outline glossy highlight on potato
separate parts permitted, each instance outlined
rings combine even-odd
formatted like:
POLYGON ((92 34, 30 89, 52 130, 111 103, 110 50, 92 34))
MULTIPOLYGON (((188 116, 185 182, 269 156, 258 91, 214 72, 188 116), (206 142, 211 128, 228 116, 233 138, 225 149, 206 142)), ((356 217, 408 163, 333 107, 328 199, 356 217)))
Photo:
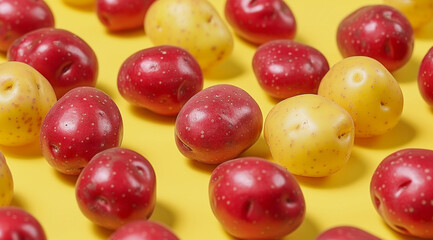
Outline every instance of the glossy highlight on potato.
POLYGON ((379 62, 372 58, 361 56, 356 56, 344 59, 334 65, 323 78, 319 86, 318 94, 332 100, 347 110, 353 118, 355 125, 356 137, 370 137, 382 135, 392 130, 399 123, 403 108, 403 95, 399 84, 388 70, 379 62))

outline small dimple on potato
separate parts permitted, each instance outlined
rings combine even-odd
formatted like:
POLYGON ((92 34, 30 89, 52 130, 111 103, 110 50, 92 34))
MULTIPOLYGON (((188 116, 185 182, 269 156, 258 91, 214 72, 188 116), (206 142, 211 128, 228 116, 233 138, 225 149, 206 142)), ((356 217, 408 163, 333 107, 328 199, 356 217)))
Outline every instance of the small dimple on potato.
POLYGON ((15 62, 4 62, 0 66, 0 145, 11 146, 20 146, 28 144, 38 139, 42 120, 50 108, 57 100, 53 89, 48 81, 38 72, 33 68, 25 63, 15 62))
POLYGON ((285 99, 274 106, 268 114, 265 121, 264 128, 264 136, 272 155, 272 160, 285 167, 294 174, 303 176, 316 177, 321 177, 330 175, 340 170, 345 165, 349 158, 353 147, 354 142, 355 130, 353 120, 349 114, 345 109, 326 98, 313 94, 305 94, 285 99))
POLYGON ((323 78, 319 86, 318 94, 332 100, 347 110, 353 118, 355 125, 356 137, 369 137, 381 135, 387 133, 396 126, 400 119, 403 107, 403 96, 399 84, 388 70, 380 63, 376 60, 368 57, 360 56, 345 58, 333 66, 323 78))

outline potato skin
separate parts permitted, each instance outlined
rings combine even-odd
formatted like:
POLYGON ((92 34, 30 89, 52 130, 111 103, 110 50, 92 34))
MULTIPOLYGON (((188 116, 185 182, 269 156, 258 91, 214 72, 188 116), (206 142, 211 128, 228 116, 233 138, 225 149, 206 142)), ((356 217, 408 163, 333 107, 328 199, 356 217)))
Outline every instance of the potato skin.
POLYGON ((305 94, 285 99, 272 108, 266 118, 264 126, 264 137, 269 147, 274 161, 285 167, 294 174, 303 176, 318 177, 328 176, 338 171, 345 165, 349 158, 353 147, 355 133, 353 120, 345 109, 326 98, 313 94, 305 94))
POLYGON ((332 100, 347 110, 353 118, 355 125, 356 137, 369 137, 381 135, 387 133, 395 127, 399 121, 403 110, 403 95, 399 84, 388 70, 378 61, 368 57, 360 56, 355 56, 344 59, 334 65, 323 78, 319 86, 318 94, 332 100))

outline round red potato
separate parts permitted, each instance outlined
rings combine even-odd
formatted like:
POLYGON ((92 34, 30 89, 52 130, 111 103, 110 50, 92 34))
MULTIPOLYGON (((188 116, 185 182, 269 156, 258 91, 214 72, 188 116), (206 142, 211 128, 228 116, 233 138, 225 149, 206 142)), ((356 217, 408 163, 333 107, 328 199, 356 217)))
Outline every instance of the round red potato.
POLYGON ((277 99, 285 99, 296 95, 309 93, 316 94, 321 80, 328 71, 329 67, 328 61, 322 53, 313 47, 297 42, 289 40, 274 40, 263 44, 255 52, 252 63, 253 70, 260 85, 268 94, 277 99))
POLYGON ((126 224, 118 229, 110 236, 108 240, 134 240, 132 239, 141 240, 180 240, 169 228, 162 224, 154 221, 148 220, 137 220, 126 224))
POLYGON ((0 26, 0 52, 6 52, 14 40, 27 33, 40 28, 49 27, 54 27, 55 23, 53 14, 51 10, 44 0, 0 0, 0 22, 2 23, 0 26))
POLYGON ((42 28, 26 34, 17 39, 10 47, 7 54, 9 61, 19 61, 30 65, 42 74, 51 84, 58 98, 62 97, 68 91, 76 87, 83 86, 88 86, 95 87, 98 74, 98 62, 95 53, 89 45, 82 39, 73 33, 66 30, 53 28, 42 28))
POLYGON ((188 158, 210 164, 217 164, 236 157, 256 142, 261 134, 263 118, 260 108, 253 98, 245 91, 238 87, 226 84, 219 84, 205 89, 196 94, 186 103, 177 116, 175 124, 175 138, 176 144, 180 152, 188 158))
POLYGON ((27 240, 46 240, 45 233, 41 225, 37 219, 32 215, 25 210, 20 208, 11 206, 5 207, 0 207, 0 238, 6 240, 24 239, 27 240))
POLYGON ((223 226, 227 232, 237 238, 246 239, 274 239, 281 238, 289 234, 299 227, 304 218, 305 212, 305 203, 303 194, 298 183, 291 173, 284 168, 276 164, 260 158, 252 157, 246 157, 230 160, 223 163, 216 167, 212 173, 209 186, 209 195, 211 208, 215 216, 223 226))
POLYGON ((156 0, 96 0, 96 12, 99 20, 108 30, 113 31, 120 31, 138 29, 143 27, 144 23, 145 16, 149 7, 156 0))
POLYGON ((138 153, 128 149, 118 147, 105 150, 95 155, 81 173, 76 184, 76 198, 80 209, 85 216, 97 225, 110 229, 116 229, 129 222, 140 219, 145 219, 149 218, 154 209, 156 201, 156 178, 154 170, 152 166, 147 159, 138 153))
POLYGON ((337 34, 337 45, 343 57, 356 56, 365 56, 373 58, 377 60, 385 66, 389 71, 393 71, 399 69, 407 63, 412 55, 414 44, 414 33, 411 25, 405 16, 399 11, 391 6, 383 5, 369 5, 360 8, 353 12, 341 21, 338 27, 337 34))
POLYGON ((296 20, 291 10, 284 0, 227 0, 225 4, 225 16, 227 21, 237 35, 250 42, 256 44, 261 44, 268 41, 278 39, 294 39, 296 32, 296 20))
POLYGON ((135 53, 124 61, 118 74, 117 86, 120 93, 126 100, 134 105, 145 108, 162 115, 175 116, 189 99, 203 88, 203 77, 201 68, 193 56, 185 50, 179 47, 167 45, 163 45, 145 49, 135 53))
POLYGON ((371 180, 370 191, 373 204, 378 213, 391 228, 400 233, 407 235, 429 239, 433 239, 433 190, 432 186, 433 178, 433 151, 428 149, 403 149, 395 152, 384 158, 375 171, 371 180))
POLYGON ((418 80, 418 87, 421 95, 426 102, 429 106, 433 107, 433 47, 428 50, 428 51, 422 60, 420 66, 419 65, 418 80))
POLYGON ((338 226, 329 229, 319 234, 315 239, 316 240, 379 240, 381 239, 359 228, 351 226, 338 226))
POLYGON ((121 115, 117 106, 110 96, 98 89, 91 87, 77 87, 70 91, 57 101, 47 114, 42 124, 40 141, 41 143, 42 154, 50 165, 60 172, 69 175, 78 175, 91 159, 96 154, 106 149, 120 146, 123 135, 123 124, 121 115))

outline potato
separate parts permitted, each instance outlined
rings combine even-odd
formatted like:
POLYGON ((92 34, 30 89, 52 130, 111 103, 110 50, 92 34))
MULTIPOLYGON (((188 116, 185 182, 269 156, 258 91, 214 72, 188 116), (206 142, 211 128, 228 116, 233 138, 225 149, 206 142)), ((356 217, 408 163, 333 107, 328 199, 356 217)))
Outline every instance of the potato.
POLYGON ((40 130, 42 121, 48 111, 56 101, 56 96, 54 91, 47 79, 32 67, 24 63, 18 62, 5 62, 0 65, 0 145, 11 146, 19 146, 27 144, 39 139, 40 130))
POLYGON ((144 22, 146 34, 155 45, 162 45, 166 44, 179 46, 190 52, 195 58, 203 70, 209 69, 213 66, 226 60, 231 54, 233 47, 233 38, 231 33, 226 25, 212 5, 206 0, 159 0, 154 2, 148 10, 144 22))
POLYGON ((345 109, 328 99, 324 97, 313 94, 305 94, 288 98, 276 104, 267 115, 264 126, 264 137, 272 155, 273 161, 285 167, 294 174, 303 176, 316 177, 328 176, 340 170, 347 162, 350 156, 353 146, 355 133, 353 120, 349 114, 345 109))
POLYGON ((355 126, 356 137, 369 137, 381 135, 388 132, 396 126, 400 119, 403 107, 403 96, 399 84, 388 70, 380 63, 376 60, 368 57, 360 56, 355 56, 344 59, 334 65, 323 78, 319 86, 318 94, 330 99, 340 105, 348 111, 354 120, 355 126))
POLYGON ((0 152, 0 207, 9 205, 13 197, 14 187, 14 185, 12 175, 5 158, 2 152, 0 152))

